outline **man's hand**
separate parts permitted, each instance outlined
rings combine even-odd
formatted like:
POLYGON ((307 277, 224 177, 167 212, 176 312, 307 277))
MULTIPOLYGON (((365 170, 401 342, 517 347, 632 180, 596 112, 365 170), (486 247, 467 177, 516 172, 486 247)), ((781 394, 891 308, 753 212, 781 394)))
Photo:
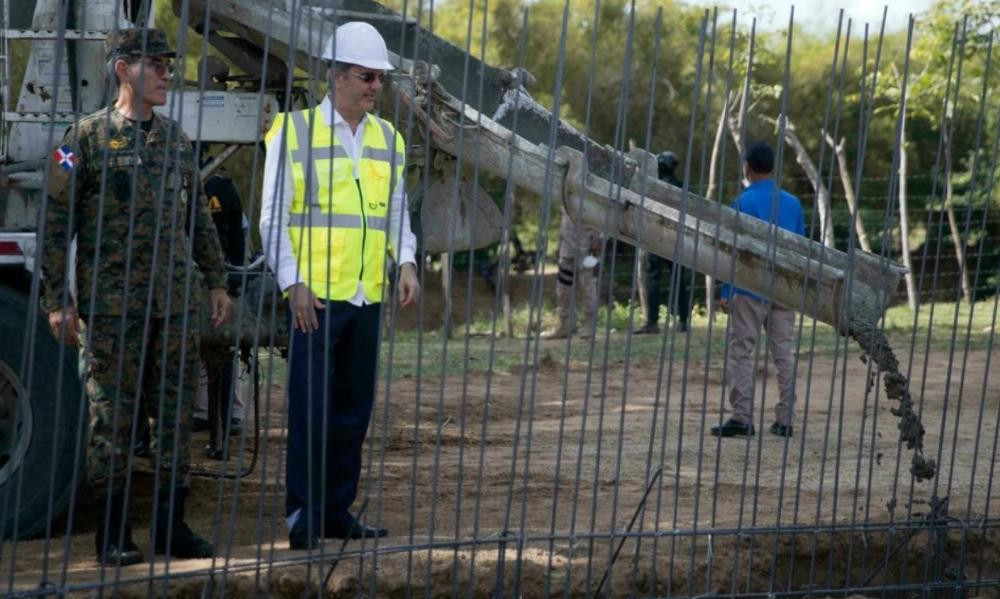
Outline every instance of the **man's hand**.
POLYGON ((319 324, 316 310, 325 310, 325 304, 317 299, 304 283, 297 283, 287 288, 289 303, 293 320, 293 327, 304 333, 309 333, 319 329, 319 324))
POLYGON ((70 346, 75 346, 79 344, 80 322, 76 308, 72 305, 64 308, 54 310, 48 313, 49 324, 53 335, 57 340, 61 341, 70 346))
POLYGON ((211 319, 213 328, 217 328, 228 320, 232 311, 232 301, 225 288, 214 288, 210 290, 211 319))
POLYGON ((399 297, 400 305, 404 307, 413 304, 418 300, 420 292, 420 287, 414 263, 405 263, 400 268, 398 279, 399 297))
POLYGON ((724 298, 721 298, 716 301, 716 305, 722 313, 728 313, 728 300, 724 298))

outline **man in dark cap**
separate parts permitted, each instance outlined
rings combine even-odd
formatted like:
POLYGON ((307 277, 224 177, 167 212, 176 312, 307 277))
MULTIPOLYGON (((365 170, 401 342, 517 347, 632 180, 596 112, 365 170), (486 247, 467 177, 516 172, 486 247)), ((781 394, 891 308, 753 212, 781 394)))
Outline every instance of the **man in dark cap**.
MULTIPOLYGON (((677 332, 687 332, 691 311, 691 299, 690 295, 691 271, 679 265, 674 266, 672 261, 655 254, 644 251, 641 265, 643 277, 642 291, 646 298, 646 323, 640 328, 636 330, 636 334, 655 334, 660 332, 658 323, 660 308, 663 303, 664 292, 661 288, 663 279, 668 279, 669 285, 666 294, 668 310, 677 317, 677 332)), ((679 160, 673 151, 664 151, 657 156, 658 170, 658 178, 676 187, 682 187, 684 183, 675 175, 679 160)))
MULTIPOLYGON (((778 373, 779 400, 775 406, 775 420, 770 429, 770 433, 783 437, 792 437, 795 397, 795 359, 793 353, 795 312, 764 298, 725 284, 718 304, 721 311, 729 313, 728 358, 726 371, 732 415, 725 423, 712 427, 711 434, 724 437, 754 435, 754 354, 761 326, 766 326, 769 349, 778 373)), ((773 149, 765 142, 756 142, 748 147, 745 154, 744 173, 750 184, 733 203, 734 209, 800 235, 805 233, 803 210, 797 197, 778 188, 772 177, 775 159, 773 149)))
POLYGON ((110 34, 108 41, 108 69, 118 94, 112 105, 85 117, 69 127, 49 166, 47 211, 42 256, 45 290, 43 302, 53 334, 68 345, 81 345, 81 363, 90 408, 89 431, 86 450, 87 480, 98 499, 97 558, 105 566, 139 563, 144 557, 132 538, 127 516, 127 474, 134 457, 129 450, 140 397, 151 415, 158 416, 153 457, 158 476, 152 536, 152 550, 183 558, 210 557, 214 547, 184 524, 190 456, 191 404, 198 385, 199 339, 198 325, 204 287, 210 289, 208 301, 214 326, 226 321, 231 310, 218 237, 202 190, 190 143, 177 122, 155 114, 152 107, 165 104, 173 76, 172 51, 162 30, 132 29, 110 34), (69 244, 77 240, 77 264, 67 264, 69 244), (76 275, 76 294, 69 287, 71 269, 76 275))

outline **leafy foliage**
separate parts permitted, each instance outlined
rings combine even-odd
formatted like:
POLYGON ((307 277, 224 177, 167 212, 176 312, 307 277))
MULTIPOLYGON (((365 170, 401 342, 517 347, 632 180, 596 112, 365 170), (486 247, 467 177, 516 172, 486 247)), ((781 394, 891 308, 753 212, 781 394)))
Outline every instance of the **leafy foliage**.
MULTIPOLYGON (((704 191, 708 184, 708 160, 727 89, 736 103, 747 69, 751 71, 745 138, 778 139, 775 125, 784 104, 798 134, 833 195, 833 222, 838 245, 845 248, 851 222, 832 151, 820 134, 824 130, 845 141, 847 161, 860 188, 859 213, 872 233, 873 248, 885 240, 898 252, 899 228, 885 206, 891 195, 900 99, 906 74, 906 132, 910 179, 911 239, 940 246, 935 236, 942 200, 940 141, 944 122, 953 123, 955 205, 960 209, 970 203, 979 211, 999 209, 994 142, 998 125, 996 57, 990 57, 1000 21, 1000 0, 943 0, 916 18, 908 65, 906 30, 878 36, 879 24, 842 23, 821 34, 792 29, 791 52, 786 58, 789 33, 756 30, 752 41, 748 22, 737 21, 734 28, 732 13, 707 11, 671 0, 608 0, 566 3, 562 0, 456 0, 427 1, 391 0, 384 4, 417 19, 426 28, 488 62, 505 67, 524 66, 538 81, 529 91, 541 104, 551 106, 559 83, 562 117, 598 141, 627 149, 630 144, 656 152, 670 148, 679 154, 692 190, 704 191), (983 124, 979 125, 980 97, 986 97, 983 124), (559 52, 565 14, 566 51, 559 52), (784 85, 786 67, 789 73, 789 87, 784 85)), ((782 184, 812 208, 815 193, 790 150, 783 153, 782 184)), ((724 184, 720 198, 731 198, 738 192, 739 154, 728 132, 723 138, 724 184)), ((200 36, 188 29, 185 72, 194 74, 200 52, 200 36)), ((166 3, 157 4, 157 23, 175 35, 179 28, 166 3)), ((244 155, 237 171, 249 174, 252 161, 244 155)), ((987 220, 987 237, 999 234, 994 218, 987 220)), ((522 211, 522 221, 539 219, 538 210, 522 211)), ((911 251, 923 252, 920 242, 911 251)))

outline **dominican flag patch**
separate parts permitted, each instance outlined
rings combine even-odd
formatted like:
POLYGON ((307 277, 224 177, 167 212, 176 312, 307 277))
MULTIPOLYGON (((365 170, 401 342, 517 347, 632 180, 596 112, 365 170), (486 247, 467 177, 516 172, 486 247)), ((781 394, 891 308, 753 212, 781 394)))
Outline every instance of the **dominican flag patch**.
POLYGON ((54 151, 53 156, 56 162, 66 171, 72 170, 79 161, 78 157, 71 149, 68 145, 63 145, 54 151))

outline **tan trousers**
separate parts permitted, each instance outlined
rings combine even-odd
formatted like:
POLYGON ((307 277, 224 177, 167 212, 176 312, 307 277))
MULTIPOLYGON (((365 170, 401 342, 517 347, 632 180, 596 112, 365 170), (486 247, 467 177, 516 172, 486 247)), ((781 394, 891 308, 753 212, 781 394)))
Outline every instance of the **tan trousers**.
POLYGON ((596 267, 587 268, 581 263, 601 236, 596 231, 574 224, 563 208, 561 217, 558 253, 558 271, 556 291, 557 308, 561 329, 568 334, 576 330, 574 316, 583 315, 584 333, 589 334, 594 325, 598 308, 598 295, 599 291, 596 267), (574 289, 578 298, 573 315, 570 315, 574 289))
POLYGON ((754 394, 755 382, 754 369, 755 351, 762 324, 766 327, 769 353, 777 369, 779 400, 775 406, 775 419, 781 425, 791 425, 794 417, 795 391, 795 364, 792 350, 795 313, 778 305, 762 302, 743 295, 735 295, 730 303, 730 326, 728 338, 728 359, 726 377, 730 388, 729 399, 732 409, 732 420, 745 424, 752 424, 754 420, 754 394))

